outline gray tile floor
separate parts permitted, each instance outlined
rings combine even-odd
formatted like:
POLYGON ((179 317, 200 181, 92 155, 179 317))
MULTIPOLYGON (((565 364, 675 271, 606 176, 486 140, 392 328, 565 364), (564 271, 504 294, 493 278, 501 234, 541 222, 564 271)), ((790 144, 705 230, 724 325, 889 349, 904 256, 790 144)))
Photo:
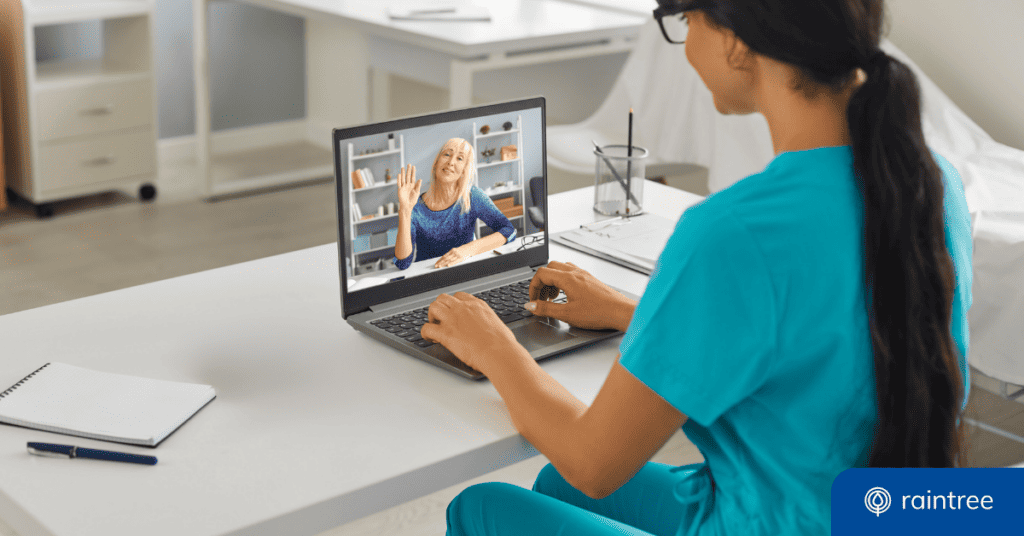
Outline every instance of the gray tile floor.
MULTIPOLYGON (((104 194, 56 204, 56 216, 47 220, 37 220, 29 206, 16 201, 0 218, 0 314, 5 314, 336 241, 333 187, 328 181, 309 185, 218 201, 161 201, 143 204, 121 194, 104 194)), ((344 536, 378 534, 443 535, 445 506, 466 484, 453 487, 326 532, 321 536, 344 536)), ((1000 466, 1024 462, 1024 445, 978 429, 969 430, 969 465, 1000 466)), ((1004 400, 981 389, 973 389, 968 415, 1024 436, 1024 405, 1004 400)), ((528 487, 545 460, 535 457, 476 480, 500 480, 528 487)), ((684 437, 677 434, 655 459, 666 463, 681 464, 700 460, 700 455, 684 437)), ((692 177, 670 177, 669 184, 696 184, 692 177)), ((0 536, 15 534, 0 520, 0 536)), ((565 187, 576 186, 571 177, 557 180, 565 187)))

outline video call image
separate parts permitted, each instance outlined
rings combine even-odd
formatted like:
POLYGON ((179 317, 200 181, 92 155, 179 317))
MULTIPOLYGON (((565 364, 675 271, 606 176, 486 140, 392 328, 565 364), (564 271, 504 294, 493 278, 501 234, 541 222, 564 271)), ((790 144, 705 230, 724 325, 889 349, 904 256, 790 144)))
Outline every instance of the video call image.
POLYGON ((423 275, 543 244, 544 195, 541 127, 541 111, 537 108, 432 125, 340 141, 342 187, 347 188, 347 202, 342 212, 349 239, 344 251, 349 292, 423 275))

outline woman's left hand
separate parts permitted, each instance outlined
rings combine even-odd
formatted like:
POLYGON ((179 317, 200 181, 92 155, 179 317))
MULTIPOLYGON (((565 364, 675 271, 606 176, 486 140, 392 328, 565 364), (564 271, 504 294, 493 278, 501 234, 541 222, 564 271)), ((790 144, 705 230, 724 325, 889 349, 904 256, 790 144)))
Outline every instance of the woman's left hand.
POLYGON ((434 267, 437 268, 449 267, 462 262, 467 259, 470 255, 459 247, 453 248, 441 257, 435 264, 434 267))
POLYGON ((442 294, 428 307, 428 323, 421 328, 421 335, 426 339, 435 341, 443 345, 467 365, 487 375, 493 365, 517 350, 525 352, 510 329, 501 321, 493 309, 482 300, 463 292, 459 292, 453 295, 442 294))

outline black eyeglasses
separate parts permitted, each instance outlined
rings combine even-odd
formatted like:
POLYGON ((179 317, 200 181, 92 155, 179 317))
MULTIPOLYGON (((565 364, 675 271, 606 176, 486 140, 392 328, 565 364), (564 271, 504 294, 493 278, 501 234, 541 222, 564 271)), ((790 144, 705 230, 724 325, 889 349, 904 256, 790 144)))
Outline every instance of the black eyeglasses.
POLYGON ((543 239, 543 236, 537 235, 532 236, 528 237, 525 236, 521 238, 523 244, 515 251, 521 251, 528 247, 528 246, 533 245, 539 242, 543 239))
POLYGON ((684 44, 688 31, 688 22, 684 12, 698 8, 699 1, 662 0, 658 0, 659 7, 653 11, 653 16, 658 22, 663 35, 668 42, 672 44, 684 44))

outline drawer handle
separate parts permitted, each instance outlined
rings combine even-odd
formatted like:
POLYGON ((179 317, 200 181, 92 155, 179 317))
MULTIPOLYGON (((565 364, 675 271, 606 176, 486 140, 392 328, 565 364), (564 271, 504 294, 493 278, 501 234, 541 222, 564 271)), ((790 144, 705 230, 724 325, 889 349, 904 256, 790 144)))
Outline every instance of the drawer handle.
POLYGON ((86 166, 96 167, 101 166, 110 165, 114 163, 117 159, 112 155, 108 155, 106 156, 100 157, 83 161, 82 164, 86 166))
POLYGON ((93 108, 84 109, 80 111, 80 115, 87 116, 98 116, 109 115, 113 113, 114 109, 113 104, 106 104, 106 105, 93 108))

